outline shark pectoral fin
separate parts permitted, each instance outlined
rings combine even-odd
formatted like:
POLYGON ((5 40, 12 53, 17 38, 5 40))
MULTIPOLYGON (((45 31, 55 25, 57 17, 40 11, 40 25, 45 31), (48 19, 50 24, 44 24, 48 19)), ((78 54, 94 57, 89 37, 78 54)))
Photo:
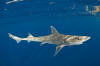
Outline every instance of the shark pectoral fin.
POLYGON ((51 28, 52 34, 59 34, 59 32, 54 28, 56 27, 50 26, 51 28))
POLYGON ((54 55, 55 57, 59 52, 65 45, 58 45, 56 48, 56 51, 54 55))

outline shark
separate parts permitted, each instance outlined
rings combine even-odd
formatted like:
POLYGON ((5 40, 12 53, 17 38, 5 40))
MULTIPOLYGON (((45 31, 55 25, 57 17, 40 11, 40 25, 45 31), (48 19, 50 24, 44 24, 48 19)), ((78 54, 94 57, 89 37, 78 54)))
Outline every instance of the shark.
POLYGON ((54 54, 55 57, 63 47, 68 46, 80 45, 84 43, 82 42, 84 42, 90 39, 92 37, 88 36, 84 36, 72 35, 65 35, 58 32, 55 27, 51 26, 50 25, 51 29, 51 34, 44 36, 39 36, 37 37, 33 36, 30 32, 26 38, 22 38, 14 35, 10 33, 8 33, 9 37, 17 41, 17 43, 21 42, 23 40, 29 42, 35 41, 36 42, 41 42, 40 46, 41 44, 41 46, 47 43, 50 44, 56 44, 56 50, 54 54))

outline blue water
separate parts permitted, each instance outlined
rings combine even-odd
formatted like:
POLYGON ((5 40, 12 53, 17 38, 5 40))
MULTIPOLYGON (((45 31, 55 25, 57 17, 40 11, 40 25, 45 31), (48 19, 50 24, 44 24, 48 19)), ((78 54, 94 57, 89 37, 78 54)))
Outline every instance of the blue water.
POLYGON ((80 0, 82 1, 76 0, 25 0, 22 2, 18 2, 9 4, 5 4, 6 1, 1 1, 0 4, 0 66, 100 66, 100 23, 100 19, 99 15, 94 15, 87 13, 83 14, 84 10, 84 6, 87 5, 92 6, 97 5, 100 3, 98 1, 90 0, 80 0), (17 45, 16 41, 10 38, 9 39, 8 33, 11 33, 17 36, 22 37, 27 37, 28 35, 28 33, 32 33, 32 35, 36 36, 40 36, 47 35, 51 33, 50 27, 51 25, 55 27, 59 32, 63 34, 80 35, 87 36, 91 36, 91 39, 83 44, 78 46, 66 47, 65 47, 55 56, 53 56, 56 48, 56 45, 52 45, 46 44, 42 46, 41 47, 39 42, 31 42, 29 43, 25 41, 23 41, 18 44, 17 45), (74 3, 76 6, 76 10, 71 10, 71 8, 74 3))

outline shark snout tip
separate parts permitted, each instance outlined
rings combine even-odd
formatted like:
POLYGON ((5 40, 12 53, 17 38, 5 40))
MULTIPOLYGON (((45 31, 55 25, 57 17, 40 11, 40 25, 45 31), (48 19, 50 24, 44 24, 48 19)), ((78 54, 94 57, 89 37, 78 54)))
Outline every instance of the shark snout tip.
POLYGON ((87 36, 87 40, 91 39, 91 37, 89 36, 87 36))

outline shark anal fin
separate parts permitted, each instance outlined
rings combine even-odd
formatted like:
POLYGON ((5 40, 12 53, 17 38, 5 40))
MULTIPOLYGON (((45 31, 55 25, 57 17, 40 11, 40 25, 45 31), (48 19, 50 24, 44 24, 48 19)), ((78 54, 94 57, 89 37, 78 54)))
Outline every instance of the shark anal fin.
POLYGON ((56 27, 50 26, 51 28, 52 34, 59 34, 59 32, 54 28, 56 27))
POLYGON ((56 50, 54 56, 56 56, 59 52, 65 45, 61 45, 63 44, 59 45, 56 47, 56 50))

